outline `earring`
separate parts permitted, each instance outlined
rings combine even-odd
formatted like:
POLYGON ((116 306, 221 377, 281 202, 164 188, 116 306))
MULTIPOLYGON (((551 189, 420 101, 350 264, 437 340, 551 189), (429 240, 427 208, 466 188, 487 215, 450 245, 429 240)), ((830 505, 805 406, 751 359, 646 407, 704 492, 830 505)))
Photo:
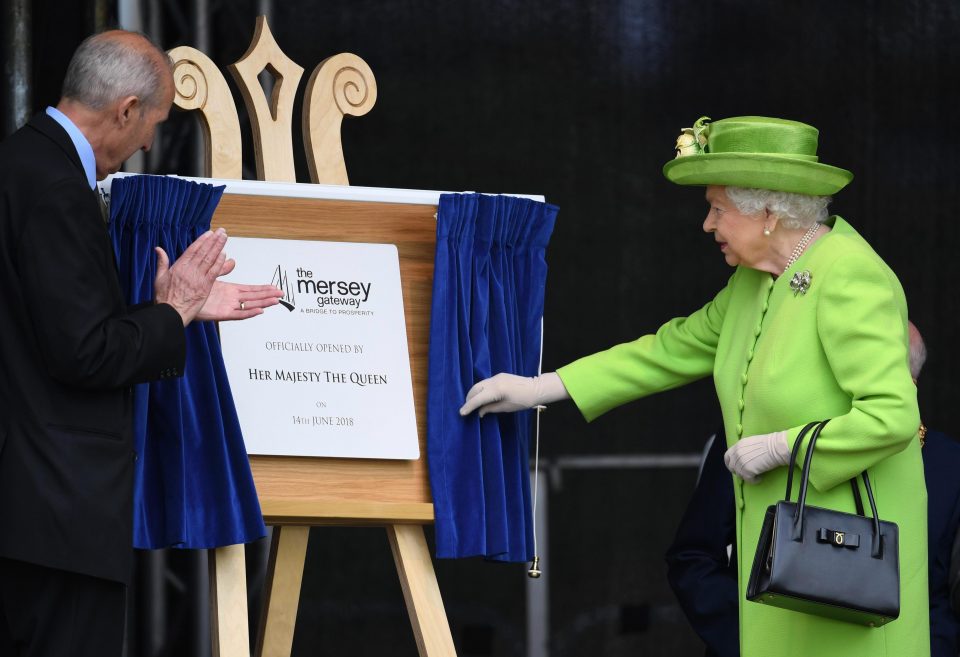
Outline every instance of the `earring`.
POLYGON ((765 236, 770 236, 771 234, 771 232, 769 228, 765 226, 763 230, 764 237, 765 236))

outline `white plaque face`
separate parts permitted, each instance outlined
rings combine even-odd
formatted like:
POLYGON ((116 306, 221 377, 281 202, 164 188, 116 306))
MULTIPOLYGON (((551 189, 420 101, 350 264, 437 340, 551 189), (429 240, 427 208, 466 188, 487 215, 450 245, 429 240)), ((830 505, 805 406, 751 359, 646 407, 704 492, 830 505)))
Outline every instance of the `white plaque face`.
POLYGON ((238 262, 235 270, 223 280, 248 284, 275 284, 286 292, 282 303, 249 320, 220 323, 224 360, 249 454, 394 459, 417 459, 419 452, 397 251, 395 245, 241 238, 229 238, 228 254, 238 262))

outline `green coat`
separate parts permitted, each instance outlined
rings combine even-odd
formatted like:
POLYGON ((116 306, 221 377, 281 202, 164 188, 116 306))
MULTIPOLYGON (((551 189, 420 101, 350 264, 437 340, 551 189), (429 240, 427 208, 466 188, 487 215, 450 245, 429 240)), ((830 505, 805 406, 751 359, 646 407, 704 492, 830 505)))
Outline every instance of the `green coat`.
POLYGON ((567 390, 588 421, 623 403, 713 374, 729 446, 743 437, 787 429, 791 446, 800 429, 809 421, 832 418, 818 440, 808 496, 810 504, 853 512, 854 506, 848 480, 868 467, 880 517, 900 525, 901 616, 882 628, 873 629, 769 607, 743 599, 766 507, 784 496, 786 468, 777 468, 752 485, 734 476, 740 604, 741 653, 743 657, 929 657, 925 487, 919 441, 915 438, 920 423, 915 388, 908 369, 907 306, 899 280, 859 234, 841 218, 832 218, 833 230, 814 243, 784 275, 774 279, 770 274, 740 266, 714 300, 688 317, 671 320, 655 333, 579 360, 558 370, 567 390), (789 285, 794 274, 804 270, 812 276, 807 294, 795 295, 789 285))

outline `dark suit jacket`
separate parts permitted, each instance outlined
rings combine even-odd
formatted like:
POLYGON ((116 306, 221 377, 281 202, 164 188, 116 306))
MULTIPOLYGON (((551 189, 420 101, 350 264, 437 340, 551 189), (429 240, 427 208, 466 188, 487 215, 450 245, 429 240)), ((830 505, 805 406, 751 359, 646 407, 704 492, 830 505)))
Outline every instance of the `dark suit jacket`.
POLYGON ((925 444, 922 451, 928 499, 928 531, 930 602, 931 648, 932 657, 956 657, 960 643, 960 624, 951 607, 948 577, 951 564, 951 548, 960 523, 960 443, 951 437, 938 431, 929 430, 926 435, 925 444))
POLYGON ((129 309, 123 303, 111 245, 94 192, 89 188, 77 152, 65 131, 47 115, 40 115, 0 144, 0 509, 0 556, 124 582, 128 581, 132 554, 132 496, 133 462, 131 384, 179 374, 186 356, 182 318, 166 303, 129 309))
POLYGON ((682 518, 673 542, 666 554, 668 581, 693 628, 707 646, 706 655, 710 657, 739 657, 738 589, 735 559, 728 559, 727 546, 735 544, 734 494, 730 474, 722 461, 726 446, 722 431, 713 440, 703 463, 700 476, 692 498, 682 518))
MULTIPOLYGON (((726 446, 723 440, 715 440, 705 459, 700 480, 667 555, 669 581, 694 629, 706 644, 708 656, 736 657, 739 653, 738 636, 737 578, 734 567, 726 561, 726 545, 731 542, 734 530, 733 494, 730 476, 723 463, 723 456, 726 446)), ((950 607, 948 577, 952 547, 960 522, 960 443, 941 432, 928 431, 922 452, 928 499, 928 525, 931 649, 931 657, 957 657, 960 624, 950 607)))

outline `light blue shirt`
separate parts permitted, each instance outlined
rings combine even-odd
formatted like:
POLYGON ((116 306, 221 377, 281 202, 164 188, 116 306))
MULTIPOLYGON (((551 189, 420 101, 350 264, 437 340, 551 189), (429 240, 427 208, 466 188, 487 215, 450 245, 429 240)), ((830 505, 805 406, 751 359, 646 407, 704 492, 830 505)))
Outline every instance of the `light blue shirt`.
POLYGON ((96 188, 96 165, 94 152, 90 144, 83 134, 71 120, 64 114, 55 108, 47 106, 46 110, 46 114, 56 121, 67 132, 77 151, 91 190, 96 188))

